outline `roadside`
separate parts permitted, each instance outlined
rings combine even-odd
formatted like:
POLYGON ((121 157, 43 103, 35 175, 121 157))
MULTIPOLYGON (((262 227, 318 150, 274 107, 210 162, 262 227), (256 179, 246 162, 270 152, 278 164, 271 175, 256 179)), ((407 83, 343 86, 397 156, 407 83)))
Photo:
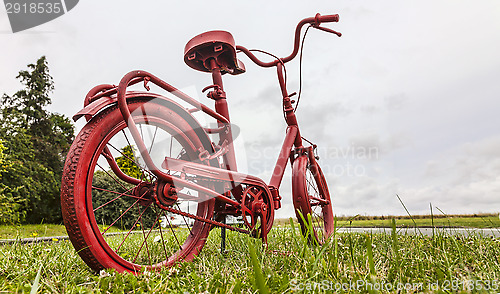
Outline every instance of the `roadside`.
MULTIPOLYGON (((416 226, 419 227, 429 227, 427 228, 437 227, 450 228, 448 227, 467 228, 500 228, 500 219, 498 214, 476 214, 472 215, 413 215, 412 217, 406 216, 358 216, 348 217, 350 216, 337 217, 337 227, 382 228, 392 228, 392 219, 395 219, 398 227, 406 227, 411 228, 416 226)), ((276 219, 273 225, 289 225, 289 219, 276 219)))
MULTIPOLYGON (((407 216, 369 216, 341 217, 337 218, 337 226, 340 232, 370 232, 377 233, 390 232, 392 218, 396 219, 397 228, 399 233, 406 233, 410 234, 415 231, 415 223, 421 233, 425 235, 432 235, 432 228, 436 229, 433 233, 440 232, 455 234, 457 233, 464 234, 474 232, 488 236, 500 237, 500 220, 498 214, 480 214, 474 215, 433 216, 417 215, 412 219, 407 216)), ((67 234, 64 225, 52 224, 31 224, 27 225, 0 225, 0 242, 15 242, 16 240, 21 243, 37 241, 58 241, 67 239, 67 234)), ((274 226, 288 226, 290 221, 289 219, 276 219, 274 226)), ((113 228, 109 232, 120 232, 113 228)))
MULTIPOLYGON (((461 228, 445 227, 429 228, 415 227, 411 228, 397 228, 396 230, 397 234, 404 235, 412 235, 435 236, 455 236, 472 237, 470 236, 479 237, 493 237, 497 238, 500 237, 500 228, 481 228, 483 229, 475 228, 461 228)), ((337 233, 358 233, 381 234, 392 234, 392 228, 374 228, 366 227, 364 228, 344 227, 338 229, 337 233)))

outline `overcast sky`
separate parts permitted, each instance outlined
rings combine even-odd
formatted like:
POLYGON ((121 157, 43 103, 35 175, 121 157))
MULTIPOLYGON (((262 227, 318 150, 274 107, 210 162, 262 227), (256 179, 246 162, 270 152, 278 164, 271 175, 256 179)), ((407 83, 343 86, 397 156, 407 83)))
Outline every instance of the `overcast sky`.
MULTIPOLYGON (((230 31, 238 44, 251 48, 258 48, 283 56, 291 54, 293 34, 297 21, 316 14, 340 14, 340 23, 326 25, 344 33, 341 38, 316 30, 310 30, 305 45, 303 69, 303 96, 297 113, 302 135, 320 146, 320 163, 326 173, 337 215, 367 214, 371 215, 406 214, 395 194, 400 196, 412 214, 429 213, 429 203, 447 213, 499 212, 500 208, 500 20, 500 2, 495 1, 243 1, 82 1, 71 11, 53 21, 23 32, 12 34, 5 9, 0 9, 0 93, 11 94, 21 88, 14 76, 45 54, 56 85, 50 110, 70 116, 78 111, 88 90, 99 83, 118 83, 124 74, 135 69, 147 70, 177 87, 198 95, 202 102, 212 103, 198 92, 211 83, 209 75, 192 70, 183 63, 183 47, 190 38, 202 32, 215 29, 230 31)), ((261 69, 241 55, 248 71, 244 75, 224 77, 232 121, 240 127, 238 157, 240 168, 268 181, 284 135, 285 127, 280 110, 280 94, 273 69, 261 69)), ((285 205, 276 215, 280 217, 292 215, 290 181, 287 173, 281 191, 285 205)), ((298 60, 287 64, 289 92, 298 91, 298 60)))

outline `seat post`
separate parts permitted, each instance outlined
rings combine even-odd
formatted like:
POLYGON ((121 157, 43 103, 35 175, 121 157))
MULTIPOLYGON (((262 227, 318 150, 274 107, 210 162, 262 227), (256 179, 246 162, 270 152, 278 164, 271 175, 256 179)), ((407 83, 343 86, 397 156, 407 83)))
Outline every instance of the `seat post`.
POLYGON ((219 67, 215 59, 211 58, 213 59, 210 59, 210 64, 212 76, 213 84, 219 86, 221 90, 223 90, 223 86, 222 75, 219 67))
POLYGON ((215 59, 211 58, 209 62, 210 62, 210 71, 211 69, 213 83, 216 87, 215 91, 220 90, 222 95, 215 95, 218 97, 214 97, 215 101, 215 110, 229 121, 230 121, 228 108, 222 80, 222 75, 219 67, 215 59))
MULTIPOLYGON (((230 122, 229 112, 225 93, 223 89, 223 86, 221 70, 215 59, 213 57, 209 62, 213 85, 215 85, 215 91, 221 92, 221 94, 212 96, 215 101, 215 108, 216 112, 223 116, 230 122)), ((226 141, 230 144, 227 144, 228 152, 222 156, 226 170, 237 171, 237 166, 234 149, 231 125, 228 126, 228 131, 220 134, 219 145, 226 141)), ((221 227, 221 253, 226 254, 226 227, 221 227)), ((231 190, 236 199, 241 199, 242 191, 241 187, 239 187, 233 182, 231 182, 231 190)), ((226 224, 226 215, 222 215, 222 223, 226 224)), ((218 126, 222 128, 223 124, 219 122, 218 126)))

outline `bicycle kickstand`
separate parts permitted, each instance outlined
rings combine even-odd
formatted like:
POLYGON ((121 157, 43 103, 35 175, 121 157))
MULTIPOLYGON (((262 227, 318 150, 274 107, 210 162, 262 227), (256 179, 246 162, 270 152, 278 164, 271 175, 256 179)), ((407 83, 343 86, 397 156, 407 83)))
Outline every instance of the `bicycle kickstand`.
POLYGON ((260 210, 261 226, 261 236, 263 243, 263 245, 267 247, 267 216, 266 218, 268 208, 264 205, 263 206, 260 210))

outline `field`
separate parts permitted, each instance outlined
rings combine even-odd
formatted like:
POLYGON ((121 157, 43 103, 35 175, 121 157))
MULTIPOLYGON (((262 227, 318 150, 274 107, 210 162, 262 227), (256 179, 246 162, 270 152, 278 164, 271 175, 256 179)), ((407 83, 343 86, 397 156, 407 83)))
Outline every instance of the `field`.
POLYGON ((95 274, 81 261, 70 242, 0 245, 0 292, 29 292, 39 271, 38 293, 75 293, 97 292, 106 293, 243 293, 286 293, 297 292, 314 293, 349 292, 420 292, 495 291, 500 291, 500 240, 473 235, 467 237, 438 234, 432 237, 394 234, 399 221, 391 222, 393 234, 335 234, 331 241, 321 247, 309 245, 294 225, 279 227, 272 230, 267 249, 259 241, 240 234, 229 233, 226 253, 221 255, 219 231, 214 230, 200 256, 191 263, 182 263, 175 267, 156 273, 147 272, 137 276, 106 271, 95 274))
MULTIPOLYGON (((446 216, 442 215, 436 216, 423 215, 407 216, 387 216, 369 217, 365 216, 343 217, 338 217, 338 227, 386 227, 390 228, 392 226, 391 222, 392 218, 396 219, 398 227, 414 227, 415 223, 419 227, 452 227, 475 228, 500 228, 500 219, 498 214, 480 214, 476 215, 450 215, 446 216)), ((61 236, 66 235, 66 230, 63 225, 47 224, 41 224, 37 225, 0 225, 0 239, 32 238, 35 237, 61 236)), ((289 219, 277 219, 274 223, 275 226, 288 226, 290 223, 289 219)), ((112 228, 110 232, 118 231, 112 228)))
POLYGON ((498 214, 480 214, 478 215, 435 215, 431 217, 428 215, 398 216, 376 217, 367 217, 359 216, 351 218, 350 217, 346 217, 339 219, 339 226, 348 227, 391 227, 391 220, 392 218, 396 219, 399 227, 414 227, 415 225, 419 227, 451 227, 474 228, 500 228, 500 219, 498 214))
MULTIPOLYGON (((355 216, 337 217, 338 223, 338 227, 383 227, 390 228, 392 225, 392 219, 396 219, 398 227, 427 227, 449 227, 472 228, 500 228, 500 219, 498 214, 486 214, 464 215, 435 215, 389 216, 355 216)), ((289 225, 289 219, 279 219, 275 221, 275 225, 289 225)))

